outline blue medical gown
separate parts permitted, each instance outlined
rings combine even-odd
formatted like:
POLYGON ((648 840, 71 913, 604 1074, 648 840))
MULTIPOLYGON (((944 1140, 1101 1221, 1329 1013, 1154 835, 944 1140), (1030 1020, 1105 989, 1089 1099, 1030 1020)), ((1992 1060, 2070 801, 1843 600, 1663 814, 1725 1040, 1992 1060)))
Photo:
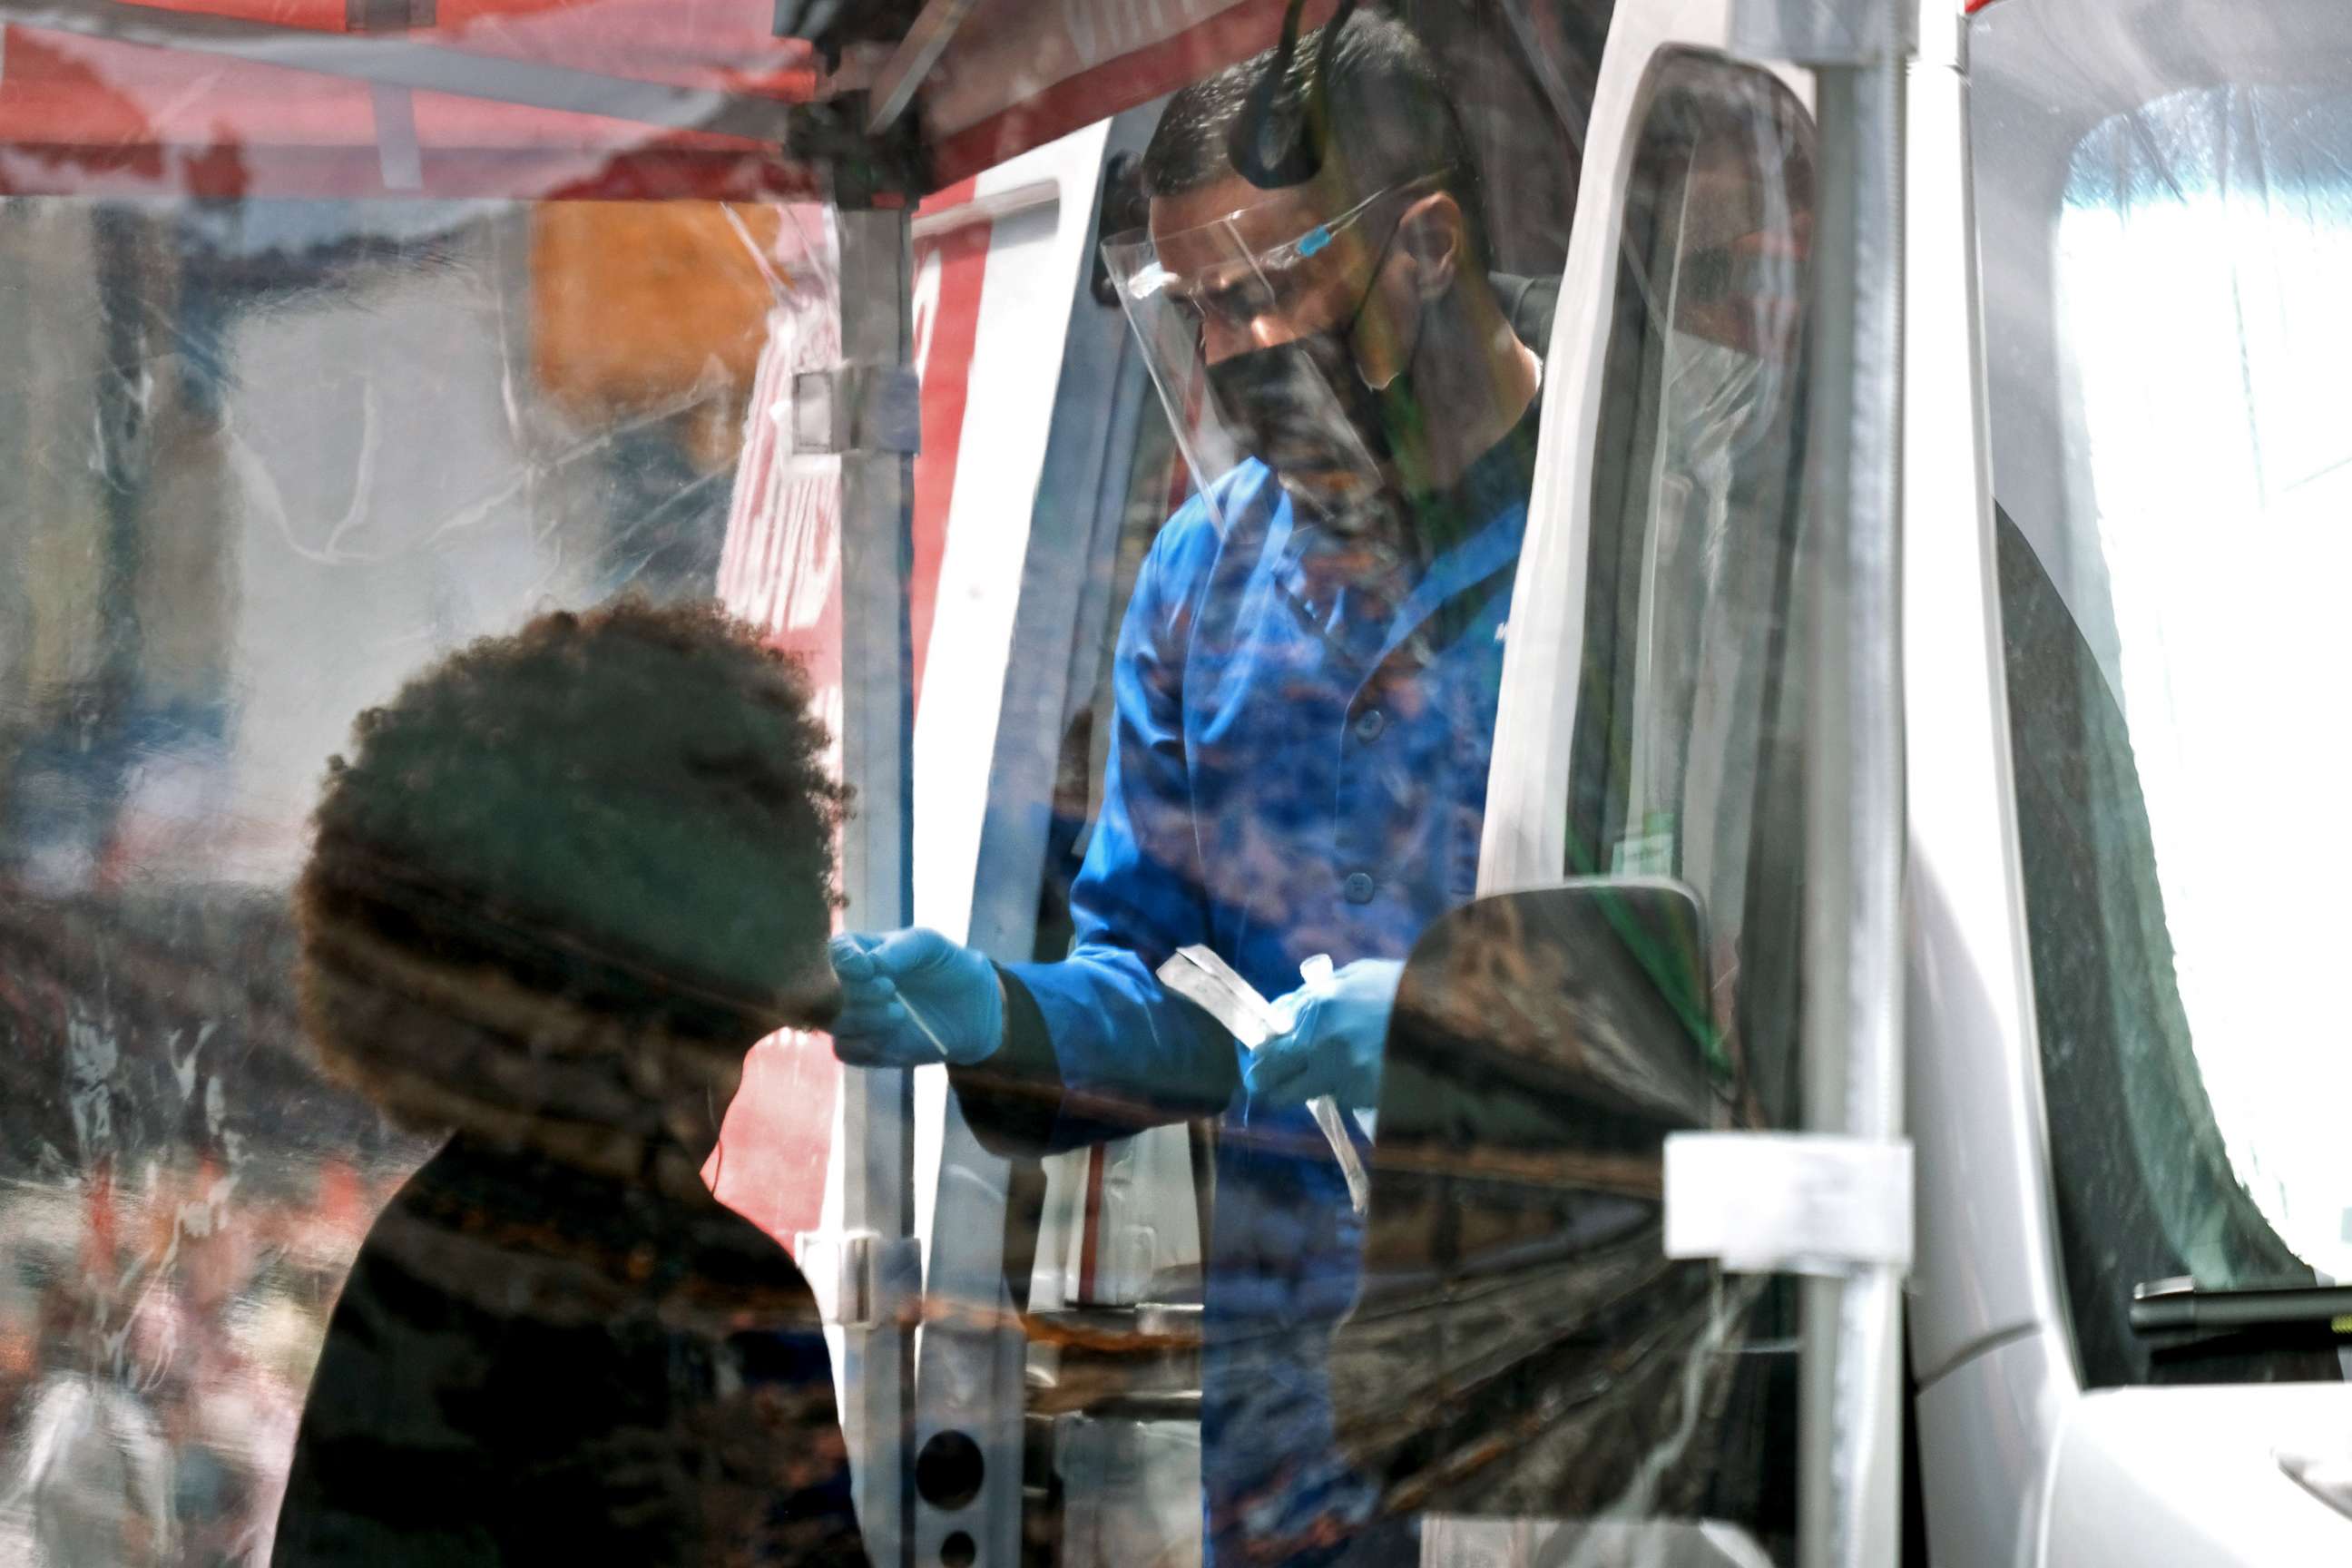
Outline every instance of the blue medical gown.
POLYGON ((1247 462, 1215 487, 1223 528, 1198 496, 1162 529, 1138 579, 1115 651, 1115 716, 1099 817, 1071 896, 1077 942, 1065 962, 1008 965, 1009 1040, 997 1058, 956 1078, 968 1117, 991 1143, 1063 1149, 1179 1119, 1222 1117, 1204 1302, 1202 1453, 1210 1550, 1217 1563, 1327 1562, 1371 1507, 1372 1490, 1333 1449, 1326 1365, 1330 1335, 1357 1294, 1362 1230, 1329 1149, 1304 1110, 1253 1110, 1241 1088, 1237 1042, 1154 978, 1157 965, 1181 945, 1208 943, 1269 999, 1296 988, 1304 959, 1403 958, 1425 925, 1473 895, 1512 574, 1524 532, 1533 421, 1476 464, 1427 528, 1430 547, 1389 557, 1295 518, 1288 500, 1263 466, 1247 462))

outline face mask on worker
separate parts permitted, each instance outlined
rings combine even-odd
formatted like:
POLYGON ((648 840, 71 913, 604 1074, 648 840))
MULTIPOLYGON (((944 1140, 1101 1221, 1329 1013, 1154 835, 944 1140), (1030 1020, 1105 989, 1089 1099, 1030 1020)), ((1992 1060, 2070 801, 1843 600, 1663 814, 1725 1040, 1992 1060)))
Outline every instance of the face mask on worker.
POLYGON ((1407 363, 1376 386, 1366 376, 1357 346, 1378 278, 1390 258, 1401 216, 1372 250, 1369 268, 1346 268, 1334 243, 1347 230, 1398 210, 1388 198, 1433 182, 1433 176, 1386 188, 1300 234, 1292 216, 1287 238, 1265 244, 1263 234, 1297 208, 1271 204, 1168 237, 1130 236, 1105 243, 1103 253, 1195 482, 1218 522, 1235 492, 1227 479, 1249 458, 1265 463, 1297 508, 1343 531, 1394 513, 1398 492, 1395 461, 1401 447, 1409 447, 1423 414, 1410 374, 1411 352, 1422 340, 1422 322, 1401 324, 1407 363), (1337 289, 1347 291, 1344 308, 1328 324, 1282 342, 1209 357, 1210 343, 1254 342, 1265 321, 1294 319, 1337 289))
POLYGON ((1323 507, 1343 500, 1362 486, 1346 481, 1390 474, 1398 438, 1418 416, 1408 367, 1376 389, 1364 377, 1352 342, 1361 305, 1345 322, 1283 342, 1238 353, 1205 366, 1209 392, 1238 449, 1263 461, 1297 498, 1323 507))

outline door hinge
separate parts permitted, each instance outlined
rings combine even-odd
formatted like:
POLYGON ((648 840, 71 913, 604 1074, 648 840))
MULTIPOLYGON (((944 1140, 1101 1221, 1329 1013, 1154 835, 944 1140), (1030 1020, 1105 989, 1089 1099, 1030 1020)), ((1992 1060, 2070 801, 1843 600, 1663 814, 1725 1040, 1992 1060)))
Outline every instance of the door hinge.
POLYGON ((1787 1272, 1837 1277, 1876 1266, 1908 1270, 1914 1247, 1913 1151, 1909 1142, 1803 1132, 1714 1131, 1670 1133, 1664 1142, 1664 1251, 1671 1258, 1712 1258, 1733 1272, 1787 1272))

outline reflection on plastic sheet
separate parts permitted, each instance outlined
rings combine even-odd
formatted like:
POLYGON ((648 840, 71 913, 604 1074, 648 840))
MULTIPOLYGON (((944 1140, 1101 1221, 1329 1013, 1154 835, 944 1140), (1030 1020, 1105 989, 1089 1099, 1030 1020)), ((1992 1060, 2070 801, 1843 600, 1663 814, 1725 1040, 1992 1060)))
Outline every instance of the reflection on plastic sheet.
POLYGON ((634 589, 657 598, 712 592, 726 531, 736 437, 770 302, 764 279, 742 289, 741 239, 709 208, 681 213, 675 244, 700 253, 719 293, 639 326, 703 337, 677 346, 677 374, 580 395, 607 366, 564 364, 560 307, 593 310, 593 213, 499 205, 281 203, 131 206, 16 199, 0 215, 0 1562, 27 1563, 262 1563, 294 1427, 327 1311, 373 1214, 425 1151, 315 1068, 295 1024, 286 886, 301 856, 319 780, 354 718, 442 652, 542 611, 634 589))
MULTIPOLYGON (((839 458, 793 451, 791 415, 793 375, 835 365, 842 355, 835 249, 829 211, 803 205, 782 209, 765 265, 776 290, 751 380, 744 439, 717 579, 718 595, 730 610, 766 634, 771 643, 800 659, 811 680, 814 708, 835 742, 834 772, 838 776, 842 709, 839 458)), ((786 1243, 822 1227, 840 1070, 825 1037, 787 1030, 759 1044, 746 1061, 743 1087, 730 1110, 722 1143, 707 1173, 719 1197, 786 1243)))
POLYGON ((1201 1436, 1196 1424, 1171 1422, 1143 1422, 1071 1415, 1061 1418, 1055 1426, 1055 1466, 1069 1501, 1064 1520, 1061 1560, 1066 1568, 1121 1568, 1132 1564, 1159 1568, 1191 1568, 1202 1561, 1199 1536, 1201 1436))

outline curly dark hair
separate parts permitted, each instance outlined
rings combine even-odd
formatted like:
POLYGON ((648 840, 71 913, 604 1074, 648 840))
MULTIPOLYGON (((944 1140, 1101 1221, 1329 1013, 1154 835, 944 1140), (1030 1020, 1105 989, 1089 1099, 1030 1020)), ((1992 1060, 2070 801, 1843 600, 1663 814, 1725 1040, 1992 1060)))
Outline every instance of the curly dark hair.
POLYGON ((324 1061, 411 1126, 472 1125, 520 1136, 548 1131, 620 1158, 659 1134, 661 1100, 688 1080, 728 1084, 749 1045, 777 1027, 826 1017, 834 988, 823 952, 836 894, 833 844, 846 796, 825 771, 827 739, 802 668, 711 605, 656 606, 628 598, 587 614, 547 614, 512 636, 481 640, 415 679, 388 705, 359 715, 352 759, 331 758, 311 854, 298 885, 303 1019, 324 1061))

